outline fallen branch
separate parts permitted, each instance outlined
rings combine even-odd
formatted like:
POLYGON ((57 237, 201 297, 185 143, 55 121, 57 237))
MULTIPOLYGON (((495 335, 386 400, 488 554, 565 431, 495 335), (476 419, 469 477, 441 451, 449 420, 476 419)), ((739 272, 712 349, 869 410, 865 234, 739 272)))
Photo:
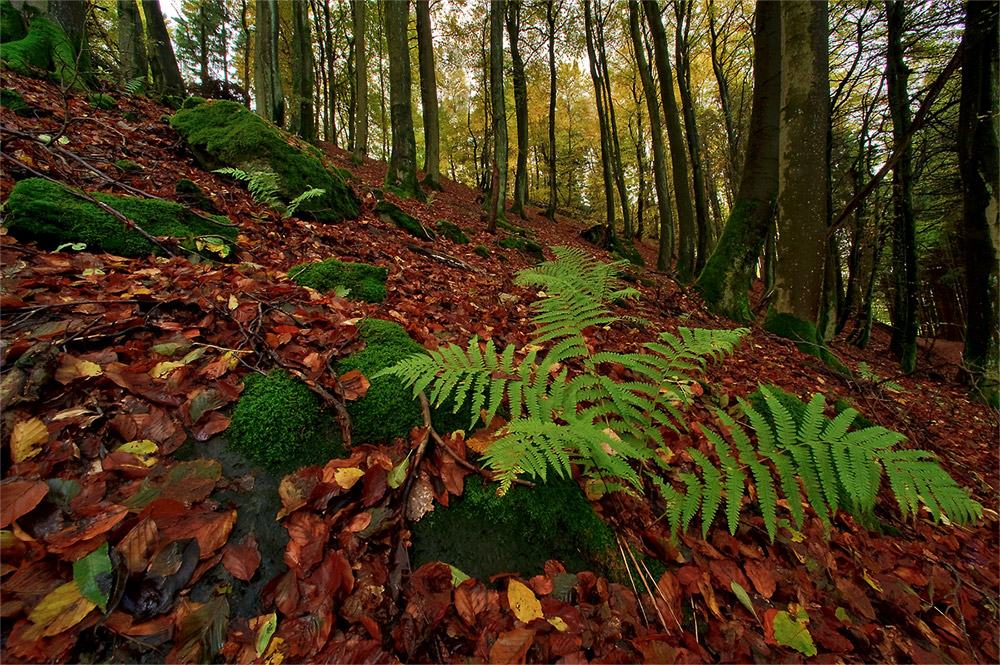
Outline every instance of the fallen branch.
POLYGON ((479 272, 463 260, 441 251, 427 248, 411 243, 405 243, 406 248, 415 253, 423 255, 445 264, 471 272, 479 272))

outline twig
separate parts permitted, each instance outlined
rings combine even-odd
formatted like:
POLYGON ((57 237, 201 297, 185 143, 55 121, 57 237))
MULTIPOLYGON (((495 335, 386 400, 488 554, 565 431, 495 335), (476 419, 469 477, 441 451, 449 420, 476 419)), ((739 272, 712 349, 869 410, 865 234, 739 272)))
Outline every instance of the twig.
MULTIPOLYGON (((653 587, 656 591, 657 595, 661 598, 675 622, 679 630, 683 630, 680 622, 674 613, 668 601, 665 596, 659 588, 657 584, 654 584, 653 587)), ((652 579, 652 575, 646 566, 644 562, 641 564, 649 579, 652 579)), ((664 622, 664 628, 666 628, 666 624, 664 622)), ((657 610, 659 613, 658 607, 657 610)), ((662 616, 661 621, 662 623, 662 616)))
POLYGON ((406 517, 406 508, 408 504, 414 481, 418 473, 419 467, 425 457, 430 439, 431 425, 430 409, 428 401, 422 390, 419 396, 425 427, 425 432, 417 448, 410 467, 402 493, 401 510, 404 521, 406 517))
MULTIPOLYGON (((631 570, 628 565, 624 550, 620 536, 616 535, 616 539, 625 568, 637 600, 637 602, 645 625, 648 629, 649 623, 642 602, 642 598, 635 583, 631 570)), ((639 574, 638 566, 636 566, 636 572, 639 574)), ((663 622, 661 615, 661 625, 663 622)), ((646 584, 647 590, 650 590, 646 584)))
MULTIPOLYGON (((431 427, 430 435, 438 445, 439 445, 461 466, 466 469, 474 472, 485 478, 490 482, 496 482, 495 476, 488 470, 478 466, 467 460, 459 456, 451 447, 447 445, 439 434, 431 427)), ((532 488, 535 487, 535 483, 518 478, 514 478, 511 483, 532 488)))

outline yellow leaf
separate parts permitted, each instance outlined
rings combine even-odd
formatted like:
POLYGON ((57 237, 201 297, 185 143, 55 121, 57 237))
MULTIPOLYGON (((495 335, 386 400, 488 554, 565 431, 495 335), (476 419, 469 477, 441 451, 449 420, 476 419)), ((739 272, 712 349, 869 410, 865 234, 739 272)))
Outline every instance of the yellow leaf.
POLYGON ((184 361, 163 361, 154 366, 149 373, 151 377, 159 379, 171 373, 176 369, 185 365, 184 361))
POLYGON ((560 632, 565 632, 568 628, 568 624, 560 617, 556 616, 547 619, 548 622, 560 632))
POLYGON ((233 295, 231 295, 228 302, 229 309, 232 310, 236 309, 239 305, 238 299, 233 295))
POLYGON ((280 665, 284 659, 284 652, 282 648, 284 641, 281 637, 273 637, 264 656, 264 662, 268 665, 280 665))
POLYGON ((883 590, 879 583, 870 576, 867 570, 863 570, 863 579, 875 590, 880 593, 883 591, 883 590))
POLYGON ((32 458, 41 452, 40 445, 48 440, 49 432, 41 419, 36 417, 25 421, 21 421, 14 425, 11 437, 11 450, 12 460, 16 463, 32 458))
POLYGON ((358 480, 364 476, 364 472, 357 468, 352 467, 350 468, 336 469, 334 477, 336 483, 345 489, 351 488, 358 480))
POLYGON ((509 583, 507 591, 509 604, 516 617, 524 623, 528 623, 534 619, 544 617, 540 602, 529 587, 512 578, 509 583))
POLYGON ((75 582, 71 581, 58 587, 42 599, 32 611, 28 618, 41 632, 41 636, 46 637, 55 635, 71 628, 82 620, 96 605, 82 596, 78 586, 75 582))
POLYGON ((153 457, 158 450, 158 446, 153 440, 135 440, 124 444, 115 450, 134 454, 148 467, 153 466, 157 460, 153 457))

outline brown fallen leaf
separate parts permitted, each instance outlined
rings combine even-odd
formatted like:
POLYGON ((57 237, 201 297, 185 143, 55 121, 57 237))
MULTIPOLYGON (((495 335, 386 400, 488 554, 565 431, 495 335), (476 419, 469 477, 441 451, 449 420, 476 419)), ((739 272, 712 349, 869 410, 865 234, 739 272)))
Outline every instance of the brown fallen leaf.
POLYGON ((535 631, 528 628, 518 628, 501 634, 491 648, 489 654, 489 663, 496 665, 511 665, 520 664, 525 662, 527 652, 533 642, 535 631))
POLYGON ((16 481, 4 483, 0 487, 0 528, 5 528, 17 519, 29 512, 37 506, 49 491, 48 485, 41 481, 16 481))
POLYGON ((255 534, 249 533, 244 536, 237 545, 229 544, 223 550, 222 561, 223 565, 235 578, 249 582, 256 572, 261 562, 261 555, 257 543, 255 534))
POLYGON ((346 373, 339 378, 340 385, 343 390, 343 396, 346 401, 353 401, 363 398, 370 386, 370 382, 360 371, 355 369, 346 373))

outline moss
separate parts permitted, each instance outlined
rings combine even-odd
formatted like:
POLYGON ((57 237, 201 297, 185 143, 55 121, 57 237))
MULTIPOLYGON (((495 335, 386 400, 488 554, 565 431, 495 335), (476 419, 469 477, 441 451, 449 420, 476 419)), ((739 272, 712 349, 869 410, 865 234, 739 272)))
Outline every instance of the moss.
POLYGON ((27 117, 32 115, 32 109, 24 100, 22 96, 14 90, 3 87, 0 91, 0 107, 9 109, 20 117, 27 117))
POLYGON ((476 254, 485 259, 490 256, 490 251, 485 245, 479 244, 474 247, 473 250, 476 254))
MULTIPOLYGON (((95 204, 76 196, 66 187, 40 179, 33 178, 19 182, 8 198, 6 224, 11 234, 19 239, 37 241, 43 248, 52 248, 67 242, 84 242, 90 251, 104 251, 128 257, 142 257, 159 250, 136 231, 128 230, 120 220, 95 204)), ((199 235, 214 235, 235 239, 236 227, 216 225, 199 218, 178 204, 162 201, 93 193, 93 197, 120 212, 152 235, 187 238, 199 235)), ((226 218, 219 218, 220 222, 228 224, 226 218)))
POLYGON ((336 171, 339 176, 346 182, 354 179, 353 174, 348 169, 342 168, 337 168, 336 171))
POLYGON ((616 573, 614 562, 617 554, 612 529, 599 517, 574 481, 556 478, 532 488, 513 486, 503 498, 496 495, 497 484, 485 484, 475 475, 467 477, 463 496, 451 499, 450 507, 438 507, 413 526, 413 551, 414 567, 433 561, 441 560, 476 578, 485 579, 502 572, 519 572, 525 577, 544 572, 544 563, 550 559, 560 560, 570 571, 591 570, 603 574, 616 573))
POLYGON ((206 99, 202 97, 192 96, 185 99, 181 106, 182 109, 189 109, 194 108, 202 104, 206 103, 206 99))
POLYGON ((22 16, 13 6, 9 0, 3 0, 0 4, 0 42, 7 42, 20 40, 24 38, 27 33, 22 16))
POLYGON ((166 106, 176 111, 181 109, 185 101, 185 98, 178 95, 164 94, 157 100, 164 106, 166 106))
POLYGON ((376 201, 380 201, 384 199, 384 191, 379 188, 375 188, 370 191, 372 195, 376 201))
POLYGON ((117 101, 110 95, 102 93, 94 93, 87 96, 87 100, 94 109, 101 110, 111 110, 117 107, 117 101))
POLYGON ((349 263, 330 258, 325 261, 295 266, 288 273, 289 277, 299 285, 311 287, 321 292, 333 291, 339 287, 348 289, 347 298, 357 301, 372 302, 382 302, 387 295, 386 284, 389 269, 362 263, 349 263))
POLYGON ((218 210, 212 201, 206 196, 201 188, 194 182, 187 178, 181 178, 175 185, 175 191, 181 203, 190 207, 212 214, 217 214, 218 210))
POLYGON ((331 416, 323 411, 321 399, 301 382, 282 370, 275 370, 265 376, 253 375, 247 377, 244 390, 233 413, 227 434, 231 447, 252 461, 264 467, 291 469, 305 465, 322 463, 332 458, 345 456, 341 443, 330 434, 339 431, 331 416))
POLYGON ((324 188, 325 195, 305 201, 298 210, 309 214, 319 222, 333 223, 346 218, 355 218, 359 213, 358 203, 350 189, 338 175, 326 169, 318 159, 293 147, 287 136, 241 105, 234 102, 215 100, 177 113, 170 121, 203 167, 210 170, 229 166, 249 172, 268 169, 277 174, 280 194, 284 200, 290 201, 311 187, 324 188))
POLYGON ((769 310, 764 323, 765 329, 779 336, 792 340, 803 353, 817 357, 830 367, 836 370, 849 375, 851 371, 830 352, 817 328, 813 323, 798 318, 790 314, 777 313, 772 305, 769 310))
POLYGON ((457 225, 442 219, 436 222, 436 227, 440 235, 451 240, 454 244, 469 244, 471 241, 467 234, 457 225))
POLYGON ((498 218, 496 223, 498 228, 500 228, 519 236, 523 237, 534 236, 537 232, 516 225, 506 220, 498 218))
POLYGON ((130 160, 121 159, 114 162, 115 166, 125 172, 131 174, 135 174, 143 172, 145 169, 142 165, 130 160))
MULTIPOLYGON (((8 68, 22 75, 31 76, 38 70, 54 74, 62 84, 72 83, 77 87, 84 87, 83 77, 79 75, 77 68, 77 49, 62 29, 54 22, 43 16, 37 16, 31 20, 29 30, 21 39, 14 41, 4 41, 0 46, 0 58, 8 68)), ((85 52, 79 63, 81 71, 89 71, 89 59, 85 52)))
POLYGON ((613 227, 606 227, 602 225, 597 225, 584 230, 580 235, 587 241, 610 252, 614 257, 626 260, 637 266, 644 266, 645 262, 631 240, 623 239, 617 234, 613 227))
POLYGON ((374 211, 383 221, 393 224, 402 230, 417 238, 427 240, 431 240, 434 236, 432 232, 420 224, 418 220, 404 211, 396 205, 384 199, 379 201, 374 207, 374 211))
POLYGON ((542 246, 531 240, 516 236, 509 236, 500 239, 497 243, 500 247, 517 250, 528 254, 540 261, 544 261, 544 254, 542 246))
POLYGON ((763 235, 757 227, 757 208, 760 204, 752 200, 742 199, 737 202, 730 214, 720 239, 697 279, 697 289, 713 312, 739 322, 749 322, 754 320, 747 293, 752 283, 756 263, 763 245, 763 235))
POLYGON ((139 118, 138 114, 132 111, 127 111, 122 114, 122 119, 126 121, 132 123, 139 123, 139 118))

